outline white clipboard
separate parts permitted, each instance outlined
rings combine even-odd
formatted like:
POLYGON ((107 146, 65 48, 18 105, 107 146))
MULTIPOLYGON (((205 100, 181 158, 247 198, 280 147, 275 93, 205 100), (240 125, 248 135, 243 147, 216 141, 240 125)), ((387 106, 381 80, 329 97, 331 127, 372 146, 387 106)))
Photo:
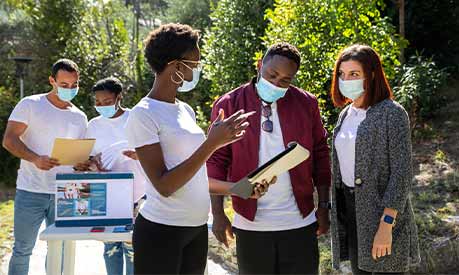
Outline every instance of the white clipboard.
POLYGON ((296 142, 290 142, 285 150, 258 168, 236 183, 230 190, 233 194, 245 199, 249 198, 253 192, 254 184, 263 180, 270 181, 272 178, 290 170, 309 158, 310 152, 305 148, 296 142))

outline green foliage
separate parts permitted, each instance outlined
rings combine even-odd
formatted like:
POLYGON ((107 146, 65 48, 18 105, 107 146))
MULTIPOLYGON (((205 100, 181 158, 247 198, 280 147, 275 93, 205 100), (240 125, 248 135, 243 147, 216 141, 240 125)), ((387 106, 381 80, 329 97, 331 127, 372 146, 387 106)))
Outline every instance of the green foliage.
MULTIPOLYGON (((0 3, 0 78, 0 85, 8 88, 17 87, 18 82, 15 76, 15 62, 10 58, 15 55, 22 43, 19 43, 17 38, 20 34, 24 37, 30 37, 32 32, 30 25, 30 21, 27 15, 24 11, 7 6, 1 7, 0 3)), ((25 85, 27 88, 28 84, 26 81, 25 85)), ((17 91, 17 95, 19 96, 19 91, 17 91)))
POLYGON ((109 2, 105 4, 102 0, 87 7, 85 14, 80 23, 78 28, 69 40, 63 55, 75 61, 81 69, 80 78, 80 92, 73 103, 88 114, 95 114, 93 106, 94 104, 91 94, 91 88, 97 80, 110 76, 114 76, 119 77, 125 84, 136 83, 130 77, 133 73, 134 69, 130 63, 129 55, 130 45, 128 33, 125 26, 125 22, 118 16, 123 7, 115 2, 109 2))
MULTIPOLYGON (((405 52, 406 56, 410 56, 414 55, 418 52, 422 51, 424 56, 432 57, 435 62, 442 67, 451 67, 451 71, 459 72, 459 36, 459 8, 458 1, 450 0, 436 0, 434 1, 405 1, 405 38, 411 42, 405 52)), ((392 21, 398 28, 399 18, 397 1, 389 0, 385 0, 388 7, 387 14, 392 17, 392 21)))
MULTIPOLYGON (((1 177, 0 182, 7 186, 14 186, 18 168, 19 166, 19 160, 13 156, 7 151, 2 147, 0 149, 0 160, 1 158, 0 173, 1 177)), ((0 86, 0 133, 2 133, 1 139, 5 131, 8 119, 14 107, 18 101, 17 97, 13 95, 12 91, 6 90, 5 88, 0 86)))
POLYGON ((439 149, 435 152, 435 156, 434 158, 436 161, 445 163, 447 161, 447 157, 444 151, 443 151, 439 149))
POLYGON ((211 23, 210 16, 210 12, 211 2, 214 3, 217 1, 213 0, 166 0, 168 7, 165 13, 165 21, 168 22, 187 24, 199 30, 203 31, 209 27, 211 23))
POLYGON ((419 119, 424 120, 432 117, 436 110, 440 108, 445 101, 445 97, 438 93, 439 89, 445 84, 448 75, 445 69, 441 69, 435 64, 431 58, 427 58, 417 55, 410 58, 409 62, 401 66, 396 68, 395 78, 391 81, 396 100, 402 104, 411 115, 412 119, 419 119))
POLYGON ((253 60, 255 53, 264 49, 262 44, 261 37, 263 34, 267 23, 264 17, 264 11, 268 8, 272 6, 272 1, 254 0, 220 0, 210 16, 212 21, 212 25, 209 31, 205 34, 204 39, 203 54, 206 64, 204 69, 205 77, 211 81, 210 96, 212 100, 218 96, 235 88, 251 79, 255 74, 255 68, 253 60))
POLYGON ((267 10, 266 17, 270 21, 263 40, 266 46, 279 41, 285 41, 297 46, 302 55, 302 64, 296 79, 296 85, 314 94, 318 97, 324 122, 329 130, 335 121, 336 111, 331 104, 329 93, 333 68, 338 52, 348 45, 356 43, 364 43, 374 48, 381 56, 386 73, 389 78, 395 77, 394 67, 399 64, 397 59, 400 49, 407 43, 397 35, 394 28, 387 19, 382 17, 379 10, 383 8, 383 1, 375 0, 367 1, 345 0, 330 0, 324 1, 302 0, 276 0, 274 9, 267 10))
POLYGON ((32 33, 31 41, 33 50, 32 55, 34 59, 31 70, 40 73, 33 76, 38 78, 33 83, 32 89, 37 92, 43 92, 49 87, 47 79, 51 66, 62 54, 67 45, 68 41, 74 36, 78 29, 78 26, 84 13, 85 6, 83 0, 45 0, 39 1, 29 0, 22 1, 23 8, 31 19, 32 33))

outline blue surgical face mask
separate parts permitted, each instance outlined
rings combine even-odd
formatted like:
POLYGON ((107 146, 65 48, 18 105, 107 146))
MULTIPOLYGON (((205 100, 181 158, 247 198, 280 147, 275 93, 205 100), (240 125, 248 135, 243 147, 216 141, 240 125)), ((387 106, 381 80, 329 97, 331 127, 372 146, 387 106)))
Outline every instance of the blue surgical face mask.
POLYGON ((190 81, 183 80, 183 82, 181 86, 176 90, 179 92, 188 92, 195 88, 197 85, 199 81, 201 70, 202 72, 202 68, 199 64, 197 67, 193 68, 190 67, 183 62, 182 62, 186 67, 192 70, 193 77, 194 78, 190 81))
POLYGON ((339 89, 342 95, 353 100, 355 100, 361 96, 364 92, 364 79, 348 80, 343 80, 339 77, 339 89))
POLYGON ((95 106, 95 108, 100 115, 106 118, 110 118, 114 116, 115 115, 117 111, 116 104, 112 105, 106 106, 95 106))
POLYGON ((258 82, 256 84, 257 91, 259 96, 260 96, 263 101, 270 103, 274 102, 283 97, 284 97, 288 89, 289 88, 284 88, 278 87, 274 85, 265 79, 260 75, 258 82))
POLYGON ((57 89, 57 94, 60 99, 60 100, 70 102, 78 93, 78 87, 74 88, 63 88, 58 86, 57 89))

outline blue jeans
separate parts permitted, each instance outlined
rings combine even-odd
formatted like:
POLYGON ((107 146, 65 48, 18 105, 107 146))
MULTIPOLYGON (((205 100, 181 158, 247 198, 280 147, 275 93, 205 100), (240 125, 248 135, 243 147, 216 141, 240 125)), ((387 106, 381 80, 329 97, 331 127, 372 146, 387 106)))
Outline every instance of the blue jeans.
POLYGON ((109 275, 122 275, 124 267, 123 262, 123 254, 125 259, 126 265, 126 275, 133 275, 133 259, 134 253, 132 243, 124 242, 105 242, 104 245, 104 257, 107 273, 109 275))
POLYGON ((15 195, 14 212, 14 243, 12 256, 9 263, 9 275, 28 275, 30 257, 35 244, 41 223, 45 220, 46 222, 46 227, 54 223, 55 213, 55 195, 51 194, 29 192, 22 190, 17 190, 15 195))

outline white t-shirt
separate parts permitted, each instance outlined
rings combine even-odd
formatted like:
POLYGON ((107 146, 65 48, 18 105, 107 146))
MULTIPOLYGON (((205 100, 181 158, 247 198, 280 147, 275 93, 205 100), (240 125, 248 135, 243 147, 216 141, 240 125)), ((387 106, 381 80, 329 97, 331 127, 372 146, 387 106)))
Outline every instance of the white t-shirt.
MULTIPOLYGON (((278 231, 294 229, 304 227, 316 222, 315 211, 313 211, 304 219, 297 205, 293 192, 289 173, 285 172, 277 177, 277 182, 269 187, 268 192, 258 200, 256 216, 253 222, 236 213, 233 225, 238 229, 254 231, 278 231)), ((277 110, 277 105, 275 102, 271 104, 272 115, 268 118, 273 122, 273 132, 269 133, 261 129, 260 134, 259 165, 260 166, 267 162, 275 156, 286 149, 284 143, 277 110)), ((261 116, 261 124, 267 119, 263 116, 261 116)))
MULTIPOLYGON (((27 125, 27 129, 21 137, 22 141, 30 150, 39 155, 51 155, 55 138, 84 138, 87 125, 87 117, 83 112, 73 105, 67 109, 60 109, 55 106, 47 99, 46 94, 38 94, 23 98, 15 107, 8 120, 23 123, 27 125)), ((57 172, 73 172, 72 166, 62 166, 56 167, 48 171, 40 170, 32 163, 25 160, 21 159, 20 167, 18 171, 17 183, 17 189, 23 190, 31 192, 54 194, 55 182, 55 177, 57 172)))
POLYGON ((350 106, 347 114, 338 133, 335 141, 335 145, 339 162, 342 180, 347 186, 351 187, 355 186, 354 180, 355 176, 355 145, 357 134, 358 127, 361 123, 366 117, 366 112, 367 110, 350 106))
POLYGON ((86 134, 86 138, 95 138, 96 142, 91 155, 102 154, 102 164, 105 169, 117 172, 132 172, 134 175, 134 202, 138 201, 145 193, 146 178, 139 162, 131 159, 123 154, 122 152, 130 149, 127 142, 126 128, 126 123, 129 116, 130 110, 126 109, 124 113, 120 116, 115 118, 107 118, 99 116, 89 121, 88 128, 86 134))
MULTIPOLYGON (((129 144, 133 148, 159 143, 162 150, 166 168, 172 169, 190 157, 205 140, 205 135, 202 129, 197 125, 194 112, 190 106, 178 100, 174 103, 169 103, 145 97, 132 109, 127 125, 127 132, 129 144)), ((153 222, 175 226, 197 226, 204 225, 208 218, 210 199, 206 167, 204 164, 190 181, 170 196, 165 197, 158 193, 152 183, 146 185, 147 198, 140 211, 143 217, 153 222)))

